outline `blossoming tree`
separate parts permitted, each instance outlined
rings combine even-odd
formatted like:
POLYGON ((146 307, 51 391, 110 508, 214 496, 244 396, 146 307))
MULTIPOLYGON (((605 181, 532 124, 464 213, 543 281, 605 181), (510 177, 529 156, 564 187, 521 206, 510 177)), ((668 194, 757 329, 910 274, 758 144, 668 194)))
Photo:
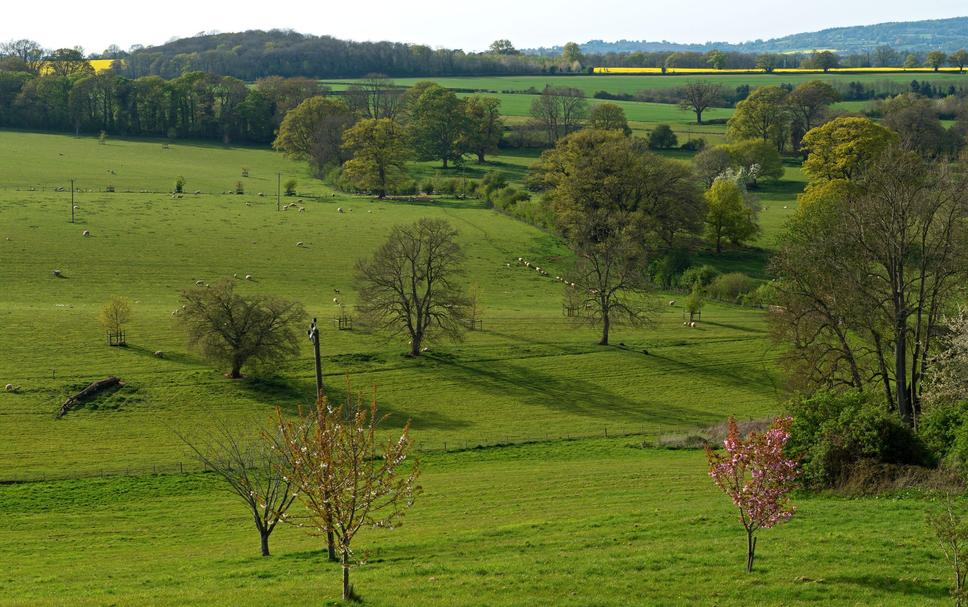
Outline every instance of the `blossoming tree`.
POLYGON ((747 533, 747 572, 752 571, 756 544, 756 532, 762 528, 769 528, 792 517, 795 509, 789 502, 788 496, 794 487, 794 482, 798 475, 797 461, 784 457, 783 448, 789 438, 790 417, 775 419, 769 429, 763 433, 752 432, 744 439, 740 438, 735 420, 730 417, 727 436, 724 442, 724 452, 716 452, 707 447, 707 458, 709 465, 709 474, 715 482, 731 499, 739 511, 739 518, 747 533))
POLYGON ((321 536, 332 532, 343 570, 343 600, 357 599, 348 579, 353 553, 351 543, 362 527, 394 528, 421 489, 415 484, 420 471, 417 461, 404 465, 410 457, 409 421, 397 440, 388 439, 382 449, 378 449, 377 427, 387 416, 378 416, 375 399, 368 407, 349 391, 348 401, 344 406, 332 407, 323 396, 314 411, 295 420, 288 419, 277 408, 276 435, 269 435, 272 444, 283 451, 282 473, 293 483, 296 494, 308 511, 303 522, 292 516, 285 519, 321 536))

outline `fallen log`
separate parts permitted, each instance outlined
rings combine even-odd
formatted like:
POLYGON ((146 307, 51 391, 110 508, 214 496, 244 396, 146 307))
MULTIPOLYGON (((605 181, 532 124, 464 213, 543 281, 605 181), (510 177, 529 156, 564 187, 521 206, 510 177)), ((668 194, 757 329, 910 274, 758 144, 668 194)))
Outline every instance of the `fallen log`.
POLYGON ((92 383, 79 393, 67 399, 61 407, 56 417, 61 418, 75 406, 82 403, 103 391, 110 388, 122 386, 122 381, 117 377, 112 376, 92 383))

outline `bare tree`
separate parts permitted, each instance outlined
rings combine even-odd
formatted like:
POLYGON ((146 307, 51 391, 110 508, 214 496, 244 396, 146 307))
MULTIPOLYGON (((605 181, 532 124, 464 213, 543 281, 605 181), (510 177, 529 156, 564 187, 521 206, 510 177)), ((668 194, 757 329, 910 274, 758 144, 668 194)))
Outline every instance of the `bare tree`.
POLYGON ((379 248, 371 259, 360 259, 356 265, 356 277, 360 301, 358 308, 364 318, 381 330, 394 334, 406 333, 410 339, 410 356, 420 356, 422 343, 439 335, 455 340, 460 340, 466 327, 468 301, 463 288, 456 281, 463 273, 464 256, 457 242, 458 232, 445 220, 424 218, 412 224, 394 226, 386 243, 379 248))
POLYGON ((697 124, 702 124, 702 115, 705 110, 724 102, 724 91, 722 85, 704 81, 687 82, 679 91, 680 101, 680 107, 685 111, 692 111, 696 114, 697 124))
POLYGON ((403 105, 403 93, 405 89, 399 86, 382 74, 369 74, 358 84, 354 84, 346 90, 345 97, 348 107, 362 118, 371 119, 396 118, 403 105))
POLYGON ((302 325, 307 317, 301 304, 276 297, 262 296, 246 296, 236 293, 234 283, 224 281, 212 285, 183 291, 181 295, 183 306, 178 315, 187 330, 190 345, 196 347, 207 357, 230 365, 229 378, 241 378, 241 368, 251 361, 267 364, 298 354, 302 325))
POLYGON ((38 43, 32 40, 26 39, 21 39, 17 40, 13 40, 0 44, 0 55, 12 56, 21 60, 27 69, 34 73, 38 72, 42 64, 47 51, 38 43))
POLYGON ((241 499, 249 509, 260 535, 261 556, 269 556, 269 537, 279 522, 287 518, 287 511, 296 498, 292 480, 280 472, 281 452, 278 447, 279 441, 275 438, 271 445, 259 440, 259 435, 251 436, 242 429, 231 426, 224 420, 218 420, 214 426, 207 431, 205 438, 193 440, 176 431, 177 436, 193 451, 197 459, 208 469, 219 475, 226 483, 230 491, 241 499))
POLYGON ((331 531, 335 537, 342 569, 342 594, 344 601, 357 598, 350 583, 350 570, 354 553, 352 545, 358 531, 364 527, 391 528, 396 527, 420 489, 416 484, 420 470, 417 462, 407 465, 412 445, 409 438, 409 421, 397 440, 388 439, 381 451, 377 450, 377 427, 387 416, 378 417, 375 399, 369 406, 363 405, 360 397, 353 397, 350 390, 346 406, 332 407, 323 399, 312 413, 294 421, 288 419, 277 409, 277 423, 280 446, 286 450, 282 472, 294 481, 301 501, 307 508, 308 516, 297 523, 312 533, 321 535, 331 531))
POLYGON ((534 124, 546 133, 549 145, 553 145, 562 137, 580 128, 582 122, 587 114, 587 103, 584 92, 579 89, 567 87, 554 87, 547 85, 540 96, 533 100, 530 113, 534 124))

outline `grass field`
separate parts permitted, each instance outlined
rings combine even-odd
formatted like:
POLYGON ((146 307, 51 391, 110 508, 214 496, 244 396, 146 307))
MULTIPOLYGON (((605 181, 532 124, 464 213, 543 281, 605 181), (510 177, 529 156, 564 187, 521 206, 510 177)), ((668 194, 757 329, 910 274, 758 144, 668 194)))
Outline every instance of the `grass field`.
MULTIPOLYGON (((94 139, 2 133, 0 182, 61 184, 69 175, 98 191, 109 180, 132 191, 78 193, 77 223, 69 224, 69 192, 0 190, 0 281, 8 286, 0 296, 0 318, 8 337, 0 355, 0 381, 23 386, 22 394, 0 394, 0 410, 7 449, 0 456, 0 478, 173 465, 186 457, 170 428, 197 427, 213 412, 264 420, 275 404, 291 408, 310 400, 313 390, 309 347, 277 376, 233 383, 185 349, 184 334, 171 317, 181 288, 249 273, 256 279, 243 290, 284 295, 304 303, 311 314, 322 317, 325 381, 340 390, 348 373, 357 387, 378 386, 380 404, 397 425, 412 417, 416 437, 426 448, 522 439, 627 432, 644 432, 714 423, 729 413, 753 417, 773 411, 779 398, 771 348, 760 312, 731 306, 708 305, 700 330, 683 329, 681 306, 666 307, 652 328, 615 330, 615 347, 598 348, 594 329, 574 325, 561 315, 561 290, 554 281, 508 264, 523 255, 555 273, 567 273, 568 253, 554 237, 469 201, 405 204, 336 195, 304 179, 306 213, 276 212, 273 197, 203 194, 174 199, 164 194, 139 193, 141 189, 165 189, 177 173, 186 176, 189 190, 211 191, 237 181, 241 165, 250 167, 248 191, 270 188, 275 172, 297 175, 304 169, 266 151, 178 145, 162 151, 158 144, 120 141, 99 146, 94 139), (357 258, 370 254, 394 224, 425 216, 448 218, 459 228, 468 257, 468 281, 478 282, 483 292, 485 331, 472 333, 462 345, 438 344, 424 360, 402 358, 405 343, 357 331, 339 331, 332 325, 334 288, 353 305, 351 270, 357 258), (134 319, 128 331, 129 348, 108 348, 96 320, 99 307, 112 295, 125 295, 134 302, 134 319), (89 381, 110 374, 120 375, 128 387, 57 422, 51 415, 68 395, 89 381), (30 162, 12 162, 27 148, 30 162)), ((508 157, 512 167, 528 156, 508 157)))
MULTIPOLYGON (((365 531, 356 541, 357 550, 368 552, 368 564, 353 571, 352 580, 368 606, 479 606, 556 605, 582 607, 645 605, 948 605, 948 569, 924 524, 924 511, 937 506, 913 497, 850 499, 797 496, 798 511, 790 522, 760 533, 755 572, 744 574, 745 536, 734 511, 706 475, 701 452, 641 450, 629 439, 553 443, 428 456, 424 459, 423 492, 400 528, 392 531, 365 531)), ((258 536, 246 511, 209 474, 121 478, 0 486, 0 507, 6 519, 0 534, 0 605, 243 605, 336 604, 339 591, 339 568, 326 562, 319 540, 291 527, 280 527, 271 538, 272 558, 258 557, 258 536)))
MULTIPOLYGON (((233 605, 334 604, 339 592, 338 570, 326 563, 319 540, 287 526, 272 535, 273 558, 260 559, 250 518, 211 475, 197 474, 173 430, 204 434, 216 417, 262 425, 277 405, 289 412, 309 402, 315 388, 308 340, 300 356, 280 369, 233 382, 186 348, 183 331, 171 317, 182 288, 249 273, 240 290, 295 298, 321 319, 323 363, 328 389, 339 401, 347 378, 364 391, 375 385, 390 431, 410 418, 423 461, 423 494, 401 528, 392 532, 366 531, 356 543, 370 561, 353 575, 367 605, 788 605, 947 604, 947 570, 922 521, 931 500, 915 495, 863 500, 799 495, 794 520, 761 535, 756 572, 743 575, 744 535, 732 507, 707 478, 702 453, 639 448, 656 434, 780 412, 785 397, 761 311, 709 303, 696 330, 682 327, 682 305, 663 306, 653 326, 615 329, 611 348, 598 347, 594 329, 574 325, 561 315, 561 293, 555 282, 513 264, 520 255, 567 277, 569 254, 554 236, 465 199, 404 203, 341 195, 310 178, 304 166, 264 150, 178 142, 163 150, 159 143, 0 132, 0 361, 0 382, 21 385, 21 393, 0 393, 0 480, 34 481, 0 485, 0 509, 7 518, 0 534, 0 605, 233 605), (485 325, 460 344, 436 343, 421 361, 403 357, 406 343, 361 331, 339 331, 332 325, 334 288, 353 305, 352 263, 373 251, 394 224, 428 216, 445 218, 457 225, 467 257, 467 280, 481 285, 485 325), (134 301, 127 348, 108 348, 95 318, 102 303, 116 293, 134 301), (127 385, 56 420, 52 416, 68 394, 107 374, 119 375, 127 385), (302 212, 276 210, 273 189, 277 174, 298 179, 302 212), (78 185, 76 223, 70 223, 70 193, 54 190, 73 178, 78 185), (191 193, 176 199, 165 193, 180 174, 191 193), (246 195, 222 194, 242 179, 246 195)), ((783 181, 763 184, 760 250, 698 255, 696 260, 765 278, 764 263, 804 181, 798 167, 789 166, 783 181)), ((469 163, 462 174, 474 178, 495 167, 520 184, 535 151, 498 154, 485 168, 469 163)), ((410 171, 417 179, 443 174, 433 163, 415 163, 410 171)))

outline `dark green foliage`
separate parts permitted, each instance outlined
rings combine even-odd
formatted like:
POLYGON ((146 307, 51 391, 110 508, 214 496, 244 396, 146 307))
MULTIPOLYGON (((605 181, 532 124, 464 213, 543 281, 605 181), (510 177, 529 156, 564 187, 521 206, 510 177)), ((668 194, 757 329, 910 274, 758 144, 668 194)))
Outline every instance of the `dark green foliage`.
POLYGON ((706 148, 707 144, 705 139, 700 137, 701 138, 691 138, 689 139, 681 145, 681 149, 688 151, 698 152, 703 150, 706 148))
POLYGON ((950 405, 936 405, 927 408, 918 421, 918 434, 935 460, 963 470, 968 463, 968 406, 968 401, 950 405))
POLYGON ((679 279, 679 286, 685 288, 690 288, 697 284, 702 287, 706 287, 716 279, 721 273, 708 263, 700 266, 692 266, 683 271, 679 279))
POLYGON ((677 137, 669 125, 663 124, 659 124, 651 132, 648 139, 648 145, 650 149, 668 149, 676 147, 678 143, 677 137))
POLYGON ((691 265, 691 258, 689 250, 685 247, 677 246, 667 251, 660 257, 650 264, 649 272, 651 278, 654 283, 666 288, 672 287, 680 282, 680 276, 691 265))
POLYGON ((854 467, 863 460, 870 460, 876 463, 922 465, 930 462, 930 456, 921 441, 885 403, 856 391, 844 393, 820 392, 807 399, 796 400, 791 403, 793 422, 787 453, 801 461, 804 482, 809 486, 818 488, 835 486, 848 480, 854 467))
POLYGON ((756 288, 757 282, 745 274, 738 272, 733 272, 721 275, 712 280, 708 287, 708 293, 710 297, 723 301, 733 303, 741 303, 744 296, 756 288))

